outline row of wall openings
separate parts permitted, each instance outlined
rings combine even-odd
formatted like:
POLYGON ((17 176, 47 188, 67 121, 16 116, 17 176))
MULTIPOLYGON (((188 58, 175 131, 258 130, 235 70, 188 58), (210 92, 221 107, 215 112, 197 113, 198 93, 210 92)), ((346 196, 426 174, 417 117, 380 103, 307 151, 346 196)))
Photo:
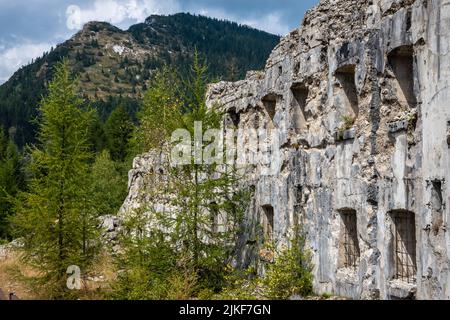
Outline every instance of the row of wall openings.
POLYGON ((340 104, 339 108, 343 116, 355 119, 358 117, 359 110, 358 101, 358 94, 355 81, 356 73, 356 65, 346 65, 336 70, 335 76, 340 85, 341 92, 338 93, 338 97, 340 98, 340 104))
MULTIPOLYGON (((391 213, 391 218, 393 222, 393 237, 392 241, 394 269, 394 278, 409 283, 415 283, 417 270, 416 263, 416 249, 415 220, 414 213, 406 211, 395 211, 391 213)), ((360 255, 360 250, 358 241, 357 222, 357 214, 355 210, 349 209, 339 211, 341 219, 341 226, 338 267, 343 268, 349 268, 356 269, 359 263, 360 255)))
POLYGON ((402 46, 395 49, 388 54, 388 65, 395 77, 394 85, 396 86, 397 96, 398 99, 401 104, 411 107, 416 107, 417 101, 414 91, 414 50, 412 46, 402 46))
POLYGON ((405 211, 394 211, 390 213, 393 223, 393 254, 394 264, 394 278, 408 283, 415 283, 417 270, 416 261, 416 246, 415 223, 415 216, 413 212, 405 211))
MULTIPOLYGON (((392 242, 394 271, 393 278, 409 283, 415 283, 417 270, 416 261, 416 246, 415 223, 415 216, 413 212, 405 211, 394 211, 390 214, 393 224, 392 228, 393 236, 392 242)), ((338 266, 341 268, 349 268, 356 269, 359 264, 360 256, 357 227, 357 215, 356 210, 349 209, 339 211, 341 219, 341 228, 339 248, 339 257, 338 266)), ((268 205, 262 207, 263 216, 262 219, 264 236, 264 240, 269 242, 274 240, 274 210, 272 206, 268 205)))
MULTIPOLYGON (((414 91, 414 51, 412 46, 402 46, 389 53, 388 58, 388 64, 395 76, 395 82, 397 94, 400 103, 408 105, 412 107, 416 106, 417 100, 414 91)), ((341 114, 347 118, 356 119, 359 113, 359 102, 356 84, 356 65, 353 64, 340 67, 335 72, 335 76, 339 84, 339 89, 342 92, 337 92, 341 114)), ((291 89, 293 98, 292 101, 294 125, 297 132, 306 129, 307 124, 311 117, 311 114, 306 112, 306 106, 309 92, 306 86, 302 83, 294 83, 291 89)), ((275 114, 277 98, 275 95, 267 95, 263 100, 263 104, 272 121, 275 114)))
POLYGON ((348 209, 344 210, 339 211, 341 219, 341 229, 339 251, 339 257, 338 266, 341 268, 349 268, 356 269, 359 263, 360 254, 360 250, 358 242, 357 225, 357 215, 355 210, 348 209))
POLYGON ((312 114, 306 111, 307 99, 308 99, 309 91, 307 87, 302 83, 296 83, 291 86, 292 99, 293 125, 297 133, 299 133, 303 130, 307 128, 307 123, 312 119, 312 114))

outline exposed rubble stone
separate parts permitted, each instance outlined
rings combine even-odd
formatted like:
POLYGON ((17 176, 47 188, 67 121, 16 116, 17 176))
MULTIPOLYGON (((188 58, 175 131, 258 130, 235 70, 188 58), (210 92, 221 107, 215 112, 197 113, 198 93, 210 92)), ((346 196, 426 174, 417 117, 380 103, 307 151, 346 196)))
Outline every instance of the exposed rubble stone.
POLYGON ((105 244, 114 246, 117 245, 119 233, 121 230, 121 224, 120 217, 116 216, 109 215, 99 216, 99 228, 101 232, 102 239, 105 244))

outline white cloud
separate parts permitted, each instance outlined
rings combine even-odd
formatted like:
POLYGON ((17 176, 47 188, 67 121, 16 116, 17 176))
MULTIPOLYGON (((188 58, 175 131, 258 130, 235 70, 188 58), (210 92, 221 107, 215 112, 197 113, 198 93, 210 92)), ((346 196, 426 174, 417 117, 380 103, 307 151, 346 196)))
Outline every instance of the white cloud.
POLYGON ((86 23, 90 21, 105 21, 116 25, 129 20, 136 22, 142 22, 146 18, 152 14, 168 14, 181 11, 181 6, 177 0, 96 0, 88 7, 82 8, 77 5, 71 5, 66 8, 66 25, 71 30, 76 30, 81 28, 86 23))
POLYGON ((201 9, 197 12, 202 15, 233 21, 246 25, 250 26, 257 29, 266 31, 272 33, 281 35, 285 35, 290 32, 290 28, 291 29, 287 23, 283 23, 283 17, 282 13, 278 12, 271 13, 257 17, 241 18, 237 16, 230 14, 223 10, 219 9, 201 9))
POLYGON ((280 35, 285 35, 290 32, 290 28, 288 24, 283 22, 283 15, 280 13, 274 12, 276 13, 270 13, 261 17, 257 19, 251 19, 242 21, 241 23, 248 25, 254 28, 280 35))
MULTIPOLYGON (((90 21, 105 21, 117 25, 127 22, 134 22, 134 23, 143 21, 152 14, 168 14, 180 12, 185 8, 180 4, 179 0, 95 0, 90 6, 82 8, 77 5, 71 5, 66 8, 66 25, 71 30, 78 30, 86 23, 90 21)), ((196 12, 202 15, 235 21, 262 30, 273 33, 284 35, 290 31, 289 25, 283 21, 283 14, 280 12, 273 12, 260 16, 243 18, 232 14, 223 9, 199 7, 189 7, 191 12, 196 12)))
POLYGON ((30 43, 26 42, 18 45, 14 47, 8 48, 0 51, 0 84, 1 84, 8 80, 12 75, 16 71, 24 65, 32 61, 31 60, 40 56, 46 51, 49 51, 53 44, 45 43, 30 43))

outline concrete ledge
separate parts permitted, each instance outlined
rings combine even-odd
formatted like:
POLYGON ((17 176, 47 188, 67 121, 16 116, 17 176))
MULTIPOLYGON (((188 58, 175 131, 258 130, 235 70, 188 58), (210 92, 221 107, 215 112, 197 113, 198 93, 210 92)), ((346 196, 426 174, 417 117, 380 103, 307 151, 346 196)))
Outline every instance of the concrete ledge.
POLYGON ((393 280, 389 282, 388 287, 388 295, 392 300, 399 299, 415 299, 416 294, 417 290, 417 286, 415 284, 411 284, 403 282, 399 280, 393 280))
POLYGON ((336 293, 340 296, 352 299, 358 299, 360 295, 360 289, 358 275, 356 269, 344 268, 340 268, 342 269, 338 269, 336 276, 336 283, 335 285, 336 289, 336 293))

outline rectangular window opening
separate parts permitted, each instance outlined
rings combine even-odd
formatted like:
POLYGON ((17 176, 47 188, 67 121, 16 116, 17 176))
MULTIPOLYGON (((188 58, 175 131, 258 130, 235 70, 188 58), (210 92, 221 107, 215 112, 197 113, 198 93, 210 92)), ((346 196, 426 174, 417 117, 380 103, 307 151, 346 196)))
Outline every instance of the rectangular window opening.
POLYGON ((360 254, 360 250, 358 241, 357 224, 357 215, 355 210, 341 210, 340 213, 342 219, 341 240, 340 238, 341 243, 340 247, 341 257, 341 267, 347 268, 351 268, 356 269, 359 263, 360 254))
POLYGON ((443 197, 442 182, 438 180, 432 181, 431 186, 432 186, 431 195, 432 222, 432 229, 435 236, 437 236, 442 228, 444 223, 443 218, 443 206, 444 202, 443 197))
POLYGON ((450 149, 450 122, 448 119, 447 124, 447 144, 450 149))
POLYGON ((409 283, 415 283, 417 270, 416 263, 416 246, 415 223, 415 218, 414 213, 404 211, 392 212, 392 217, 394 225, 394 237, 393 242, 395 271, 394 278, 409 283))
POLYGON ((236 129, 238 129, 240 121, 240 112, 239 114, 236 110, 236 108, 232 108, 228 110, 227 114, 228 118, 227 119, 227 123, 236 129))
POLYGON ((414 89, 414 51, 412 46, 402 46, 395 49, 388 55, 388 60, 389 66, 394 74, 395 78, 395 82, 397 87, 397 97, 400 103, 408 106, 412 108, 416 106, 417 101, 414 89))
POLYGON ((220 219, 219 212, 219 208, 217 204, 217 203, 214 202, 210 204, 210 222, 211 228, 210 228, 212 233, 215 234, 219 233, 220 229, 219 228, 220 219))
POLYGON ((297 133, 302 130, 306 129, 308 121, 311 120, 312 116, 311 113, 305 110, 309 93, 309 89, 301 83, 296 83, 291 88, 293 100, 292 99, 293 119, 293 124, 295 129, 297 133))
POLYGON ((339 83, 342 91, 341 98, 343 99, 340 107, 342 112, 344 116, 354 118, 352 119, 357 119, 359 111, 358 98, 358 94, 355 80, 356 74, 356 65, 348 65, 340 68, 335 72, 335 76, 339 83))
POLYGON ((272 94, 268 94, 270 95, 265 96, 262 100, 263 105, 265 109, 271 120, 273 120, 275 116, 276 112, 277 98, 277 96, 272 94))
POLYGON ((263 215, 264 213, 263 220, 263 228, 265 241, 273 241, 274 237, 273 238, 274 224, 274 210, 272 206, 264 206, 263 209, 263 215))

